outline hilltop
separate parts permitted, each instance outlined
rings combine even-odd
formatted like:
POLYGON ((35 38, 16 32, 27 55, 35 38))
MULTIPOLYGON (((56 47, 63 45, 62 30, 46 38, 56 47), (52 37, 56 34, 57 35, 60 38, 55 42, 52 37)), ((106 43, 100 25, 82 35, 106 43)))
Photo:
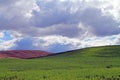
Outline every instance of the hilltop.
POLYGON ((51 53, 43 51, 37 50, 12 50, 8 51, 0 51, 0 58, 17 58, 26 59, 33 58, 37 58, 45 56, 51 55, 51 53))

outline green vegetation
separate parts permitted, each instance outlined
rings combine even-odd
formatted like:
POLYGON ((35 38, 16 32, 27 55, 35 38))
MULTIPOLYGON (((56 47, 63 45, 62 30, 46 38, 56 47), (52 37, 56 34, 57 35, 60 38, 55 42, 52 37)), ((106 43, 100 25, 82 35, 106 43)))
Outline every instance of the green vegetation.
POLYGON ((120 80, 120 46, 109 46, 105 47, 89 48, 67 52, 61 54, 50 56, 37 59, 0 59, 0 80, 120 80))

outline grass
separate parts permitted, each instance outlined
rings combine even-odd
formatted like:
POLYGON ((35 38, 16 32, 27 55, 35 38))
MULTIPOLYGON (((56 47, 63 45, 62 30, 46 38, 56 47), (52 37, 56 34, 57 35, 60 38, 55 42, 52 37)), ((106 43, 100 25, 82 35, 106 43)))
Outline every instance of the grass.
POLYGON ((104 47, 88 48, 84 49, 71 51, 57 54, 57 55, 50 56, 37 59, 0 59, 0 80, 120 80, 120 46, 108 46, 104 47))

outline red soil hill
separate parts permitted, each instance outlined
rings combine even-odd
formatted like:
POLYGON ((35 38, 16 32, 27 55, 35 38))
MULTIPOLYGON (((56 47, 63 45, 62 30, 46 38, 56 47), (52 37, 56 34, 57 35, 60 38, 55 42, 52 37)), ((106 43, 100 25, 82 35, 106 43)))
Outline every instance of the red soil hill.
POLYGON ((51 55, 51 53, 43 51, 37 50, 13 50, 9 51, 0 51, 0 58, 20 58, 24 59, 37 58, 45 56, 47 56, 51 55))

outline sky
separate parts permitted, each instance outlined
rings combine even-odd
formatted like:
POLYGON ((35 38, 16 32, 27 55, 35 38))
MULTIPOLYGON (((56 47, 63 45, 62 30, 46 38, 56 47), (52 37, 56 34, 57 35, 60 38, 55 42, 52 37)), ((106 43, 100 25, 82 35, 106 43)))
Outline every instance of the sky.
POLYGON ((61 52, 71 50, 97 46, 116 45, 120 45, 120 9, 119 4, 120 6, 120 0, 113 0, 115 1, 109 0, 28 0, 0 0, 0 50, 42 50, 50 52, 61 52))

